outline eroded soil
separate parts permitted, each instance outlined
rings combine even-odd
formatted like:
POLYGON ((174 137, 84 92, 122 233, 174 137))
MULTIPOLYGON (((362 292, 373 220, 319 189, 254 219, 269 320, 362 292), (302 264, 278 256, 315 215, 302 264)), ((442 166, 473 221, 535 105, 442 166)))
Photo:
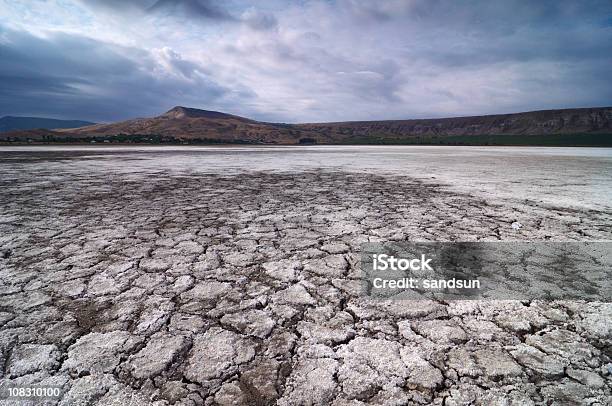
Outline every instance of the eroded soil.
POLYGON ((603 303, 515 301, 375 301, 360 296, 358 246, 364 241, 579 240, 611 239, 612 213, 582 212, 539 206, 532 202, 487 202, 473 196, 453 193, 438 185, 421 183, 410 178, 321 171, 279 173, 140 175, 113 174, 95 170, 89 173, 63 172, 23 172, 0 177, 0 373, 2 383, 63 385, 64 395, 56 404, 209 405, 275 404, 284 405, 437 404, 441 405, 572 404, 612 404, 612 305, 603 303))

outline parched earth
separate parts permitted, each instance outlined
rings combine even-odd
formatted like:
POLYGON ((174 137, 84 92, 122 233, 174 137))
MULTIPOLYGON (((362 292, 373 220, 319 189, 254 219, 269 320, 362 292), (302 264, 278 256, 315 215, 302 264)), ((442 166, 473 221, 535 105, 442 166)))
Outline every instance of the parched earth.
MULTIPOLYGON (((405 177, 325 171, 291 173, 247 172, 240 174, 130 174, 68 171, 0 172, 0 380, 7 385, 62 385, 63 396, 46 404, 75 405, 386 405, 425 404, 451 405, 612 404, 612 305, 605 303, 526 301, 375 301, 360 295, 358 246, 365 241, 586 240, 611 239, 612 213, 542 207, 530 201, 491 202, 405 177)), ((0 404, 32 404, 0 400, 0 404)))

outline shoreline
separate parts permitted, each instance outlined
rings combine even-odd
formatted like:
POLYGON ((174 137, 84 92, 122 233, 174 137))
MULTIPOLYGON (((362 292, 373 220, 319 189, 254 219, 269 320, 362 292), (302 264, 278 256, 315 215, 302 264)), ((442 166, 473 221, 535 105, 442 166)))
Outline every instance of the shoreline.
POLYGON ((352 144, 348 143, 286 144, 277 144, 271 143, 267 144, 257 143, 153 143, 126 143, 112 142, 108 143, 100 142, 93 143, 87 142, 76 142, 72 143, 54 142, 0 142, 0 146, 92 146, 96 147, 113 146, 130 146, 181 147, 222 147, 224 146, 233 147, 329 147, 333 146, 342 147, 440 147, 456 148, 457 147, 480 147, 503 148, 511 147, 522 148, 612 148, 612 143, 604 145, 569 144, 565 145, 523 144, 434 144, 421 143, 423 144, 398 143, 396 144, 390 143, 386 144, 376 143, 356 143, 352 144))

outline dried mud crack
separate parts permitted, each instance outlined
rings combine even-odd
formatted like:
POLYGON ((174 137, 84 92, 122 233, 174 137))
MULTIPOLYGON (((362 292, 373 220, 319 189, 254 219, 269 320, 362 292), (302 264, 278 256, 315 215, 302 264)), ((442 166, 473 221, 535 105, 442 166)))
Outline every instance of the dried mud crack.
POLYGON ((494 203, 405 177, 318 171, 291 173, 251 172, 233 175, 205 174, 113 174, 62 172, 0 174, 0 377, 3 384, 63 385, 64 393, 59 405, 243 405, 361 405, 436 404, 440 405, 573 404, 612 404, 612 306, 606 303, 513 301, 389 302, 370 300, 360 296, 358 245, 366 241, 585 240, 611 239, 612 213, 542 207, 532 202, 502 201, 494 203))

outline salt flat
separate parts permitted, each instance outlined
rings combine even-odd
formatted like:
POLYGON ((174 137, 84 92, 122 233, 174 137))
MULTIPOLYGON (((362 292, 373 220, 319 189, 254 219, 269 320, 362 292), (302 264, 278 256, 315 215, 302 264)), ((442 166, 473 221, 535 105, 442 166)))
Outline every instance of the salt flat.
POLYGON ((369 241, 611 240, 612 232, 612 152, 608 149, 437 147, 95 147, 3 147, 0 151, 0 363, 3 383, 39 383, 64 385, 65 394, 58 404, 122 404, 189 405, 212 404, 348 405, 371 404, 539 404, 550 398, 569 403, 611 404, 612 306, 606 303, 523 301, 374 301, 359 295, 359 244, 369 241))

